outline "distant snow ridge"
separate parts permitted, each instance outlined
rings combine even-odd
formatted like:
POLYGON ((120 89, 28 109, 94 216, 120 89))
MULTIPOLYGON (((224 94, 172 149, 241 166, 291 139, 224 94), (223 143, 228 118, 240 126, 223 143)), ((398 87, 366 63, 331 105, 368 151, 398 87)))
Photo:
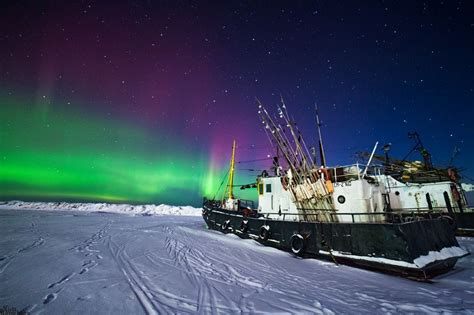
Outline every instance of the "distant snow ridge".
POLYGON ((194 216, 200 216, 202 209, 189 206, 172 206, 163 204, 157 205, 139 205, 119 204, 97 203, 79 203, 57 202, 34 202, 12 201, 7 201, 9 202, 0 203, 0 209, 36 210, 63 211, 74 211, 95 212, 99 211, 104 212, 143 215, 171 215, 194 216))

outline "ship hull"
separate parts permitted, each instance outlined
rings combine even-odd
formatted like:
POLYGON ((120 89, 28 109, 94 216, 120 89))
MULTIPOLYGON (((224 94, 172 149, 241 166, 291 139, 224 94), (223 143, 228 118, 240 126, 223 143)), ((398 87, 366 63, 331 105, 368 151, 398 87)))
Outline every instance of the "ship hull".
POLYGON ((289 251, 304 257, 313 257, 332 260, 336 263, 344 264, 422 279, 428 279, 451 270, 458 259, 469 253, 460 248, 449 223, 444 220, 425 220, 403 223, 345 223, 323 222, 297 222, 278 220, 267 220, 263 218, 245 216, 235 211, 230 211, 211 205, 203 205, 203 216, 208 228, 226 233, 233 233, 243 238, 252 238, 266 245, 289 251))
POLYGON ((457 226, 456 234, 462 236, 469 236, 474 237, 474 212, 470 211, 472 212, 468 212, 458 213, 459 212, 454 213, 454 218, 456 222, 456 228, 457 226))

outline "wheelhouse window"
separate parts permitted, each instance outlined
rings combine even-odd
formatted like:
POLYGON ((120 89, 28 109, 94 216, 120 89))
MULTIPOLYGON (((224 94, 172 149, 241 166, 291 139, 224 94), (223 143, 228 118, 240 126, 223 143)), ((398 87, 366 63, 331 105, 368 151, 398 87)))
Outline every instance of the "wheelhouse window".
POLYGON ((259 195, 262 195, 264 192, 263 187, 263 183, 259 183, 261 184, 258 184, 258 189, 259 195))
POLYGON ((271 193, 272 192, 271 188, 271 184, 266 184, 266 193, 271 193))

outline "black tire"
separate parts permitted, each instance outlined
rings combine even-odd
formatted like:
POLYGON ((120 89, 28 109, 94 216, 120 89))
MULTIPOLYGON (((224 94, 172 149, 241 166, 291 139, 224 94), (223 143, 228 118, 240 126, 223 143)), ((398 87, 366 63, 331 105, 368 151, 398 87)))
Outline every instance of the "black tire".
POLYGON ((243 233, 247 233, 248 229, 248 221, 243 220, 240 225, 240 231, 243 233))
POLYGON ((260 228, 259 235, 260 240, 265 241, 267 241, 270 235, 270 231, 269 227, 264 225, 260 228))
POLYGON ((230 220, 226 220, 226 222, 225 220, 221 227, 223 231, 224 230, 227 230, 229 228, 230 224, 230 220))
POLYGON ((294 254, 299 256, 303 254, 305 250, 305 241, 303 237, 299 234, 294 234, 290 239, 290 245, 291 249, 294 254))

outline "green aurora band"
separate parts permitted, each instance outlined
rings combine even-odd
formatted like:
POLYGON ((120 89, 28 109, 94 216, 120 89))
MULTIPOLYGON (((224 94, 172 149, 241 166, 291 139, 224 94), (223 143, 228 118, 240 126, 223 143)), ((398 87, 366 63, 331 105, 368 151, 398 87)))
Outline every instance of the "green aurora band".
POLYGON ((0 199, 92 201, 142 203, 171 202, 178 204, 198 204, 202 196, 212 196, 217 189, 221 179, 222 170, 214 169, 206 154, 185 151, 186 144, 184 140, 174 138, 164 131, 157 136, 145 129, 139 128, 128 123, 88 117, 74 112, 51 110, 48 103, 34 102, 35 106, 27 106, 28 102, 6 97, 0 97, 0 199))

